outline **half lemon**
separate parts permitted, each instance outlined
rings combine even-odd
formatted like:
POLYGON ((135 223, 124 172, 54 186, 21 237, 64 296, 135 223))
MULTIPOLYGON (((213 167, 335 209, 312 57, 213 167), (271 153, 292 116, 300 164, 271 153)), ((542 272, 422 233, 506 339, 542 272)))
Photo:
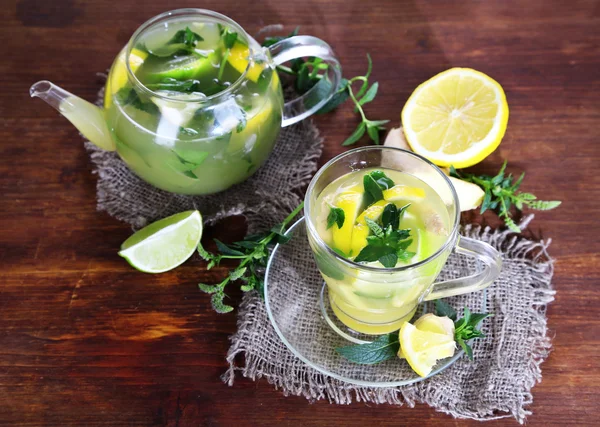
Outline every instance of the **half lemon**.
POLYGON ((485 74, 469 68, 452 68, 437 75, 423 83, 414 91, 403 108, 401 115, 405 136, 413 151, 427 158, 438 166, 453 166, 457 168, 465 168, 480 162, 497 148, 505 133, 509 115, 509 110, 504 91, 500 84, 485 74))

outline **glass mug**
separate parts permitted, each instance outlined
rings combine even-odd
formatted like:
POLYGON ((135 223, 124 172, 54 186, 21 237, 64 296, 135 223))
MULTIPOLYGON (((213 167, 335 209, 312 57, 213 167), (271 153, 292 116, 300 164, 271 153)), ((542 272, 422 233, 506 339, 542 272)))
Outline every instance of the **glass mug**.
POLYGON ((304 211, 308 240, 319 270, 326 284, 331 308, 339 320, 354 331, 375 335, 388 333, 398 330, 404 322, 409 321, 421 302, 482 290, 491 284, 500 274, 502 260, 498 251, 486 243, 459 235, 460 210, 458 197, 450 181, 438 167, 417 154, 396 148, 377 146, 369 146, 348 151, 336 157, 323 166, 313 178, 306 193, 304 211), (441 198, 448 213, 450 227, 446 240, 437 251, 427 258, 413 264, 389 269, 356 263, 341 256, 327 245, 318 233, 323 218, 317 213, 317 199, 323 190, 336 179, 351 172, 367 168, 387 168, 410 174, 426 182, 441 198), (468 276, 439 282, 435 281, 452 251, 478 260, 482 268, 468 276))
POLYGON ((319 39, 309 36, 295 36, 279 42, 268 48, 263 48, 235 22, 222 14, 202 9, 182 9, 164 13, 149 20, 136 30, 127 44, 113 62, 105 87, 104 108, 97 107, 47 81, 41 81, 31 86, 30 95, 46 101, 72 122, 85 137, 101 148, 116 151, 133 172, 156 187, 175 193, 192 194, 209 194, 222 191, 248 178, 264 163, 272 151, 280 129, 302 120, 321 108, 335 92, 341 77, 340 65, 329 45, 319 39), (303 95, 285 104, 276 66, 302 56, 322 58, 320 81, 303 95), (199 33, 199 40, 193 50, 185 54, 175 51, 168 57, 160 51, 188 28, 199 33), (175 84, 195 82, 212 85, 211 91, 184 93, 156 89, 175 84), (226 32, 238 34, 232 46, 225 41, 226 32), (232 79, 219 81, 215 76, 229 75, 232 79), (163 59, 168 66, 159 68, 163 59))

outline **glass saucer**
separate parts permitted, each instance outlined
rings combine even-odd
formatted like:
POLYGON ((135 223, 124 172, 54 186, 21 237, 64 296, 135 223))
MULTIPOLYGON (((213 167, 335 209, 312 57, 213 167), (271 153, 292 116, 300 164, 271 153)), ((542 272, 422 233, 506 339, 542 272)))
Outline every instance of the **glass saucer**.
MULTIPOLYGON (((266 309, 270 320, 280 338, 290 351, 308 365, 322 373, 342 381, 362 386, 379 387, 388 387, 406 385, 418 382, 437 374, 451 365, 463 355, 463 350, 457 350, 453 357, 438 361, 431 373, 426 377, 420 377, 413 371, 405 360, 396 358, 374 365, 362 365, 351 362, 339 355, 335 348, 375 340, 376 336, 360 334, 351 330, 337 320, 329 305, 323 280, 314 261, 306 233, 304 218, 300 218, 286 233, 291 239, 285 244, 275 246, 266 270, 264 287, 266 309)), ((453 297, 445 300, 461 313, 466 304, 473 311, 486 312, 486 301, 485 290, 477 293, 453 297)), ((434 308, 432 303, 420 304, 417 314, 430 312, 434 308)), ((458 257, 453 253, 446 265, 452 265, 452 257, 458 257)), ((452 275, 451 270, 447 275, 452 275)))

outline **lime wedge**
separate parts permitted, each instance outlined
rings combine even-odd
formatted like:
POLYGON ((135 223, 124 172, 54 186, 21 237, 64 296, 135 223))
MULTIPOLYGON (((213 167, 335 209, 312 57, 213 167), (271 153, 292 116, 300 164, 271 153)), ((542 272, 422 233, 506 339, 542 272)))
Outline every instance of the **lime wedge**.
POLYGON ((200 212, 194 210, 179 213, 155 222, 138 231, 126 240, 121 246, 120 256, 124 257, 134 268, 147 273, 161 273, 172 269, 183 263, 194 253, 201 239, 203 228, 202 218, 200 212))

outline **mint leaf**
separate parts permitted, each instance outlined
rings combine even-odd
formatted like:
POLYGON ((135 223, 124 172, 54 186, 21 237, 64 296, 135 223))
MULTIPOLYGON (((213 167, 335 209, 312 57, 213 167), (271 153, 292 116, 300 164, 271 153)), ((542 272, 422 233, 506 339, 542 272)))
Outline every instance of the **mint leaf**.
POLYGON ((397 357, 397 353, 399 349, 398 333, 396 332, 380 336, 377 340, 371 343, 347 346, 336 348, 336 352, 348 360, 355 363, 368 365, 375 364, 397 357))
POLYGON ((204 40, 200 35, 194 32, 188 27, 186 27, 185 30, 181 30, 177 31, 173 37, 167 42, 167 45, 179 44, 183 44, 188 47, 191 48, 195 47, 198 42, 204 40))
POLYGON ((398 255, 395 253, 391 253, 381 256, 378 260, 384 267, 389 268, 394 268, 396 265, 398 261, 398 255))
POLYGON ((371 219, 367 217, 365 220, 369 228, 377 238, 382 239, 383 239, 385 235, 383 230, 376 222, 371 219))
POLYGON ((383 199, 383 194, 382 190, 380 186, 374 178, 370 174, 366 174, 363 179, 363 183, 365 192, 365 197, 364 195, 366 201, 365 205, 368 206, 378 201, 383 199))
POLYGON ((360 123, 353 133, 342 143, 343 146, 347 146, 352 145, 358 141, 364 134, 366 129, 366 126, 364 122, 360 123))
POLYGON ((381 218, 382 226, 385 228, 391 227, 393 230, 397 230, 399 226, 399 212, 395 204, 391 203, 386 205, 382 214, 381 218))
POLYGON ((341 229, 345 221, 345 214, 342 208, 332 207, 331 206, 329 214, 327 218, 327 229, 331 228, 335 224, 337 224, 338 228, 341 229))
POLYGON ((447 303, 441 299, 437 299, 439 300, 435 300, 436 315, 442 317, 446 316, 447 317, 456 322, 457 317, 457 313, 455 309, 447 303))

